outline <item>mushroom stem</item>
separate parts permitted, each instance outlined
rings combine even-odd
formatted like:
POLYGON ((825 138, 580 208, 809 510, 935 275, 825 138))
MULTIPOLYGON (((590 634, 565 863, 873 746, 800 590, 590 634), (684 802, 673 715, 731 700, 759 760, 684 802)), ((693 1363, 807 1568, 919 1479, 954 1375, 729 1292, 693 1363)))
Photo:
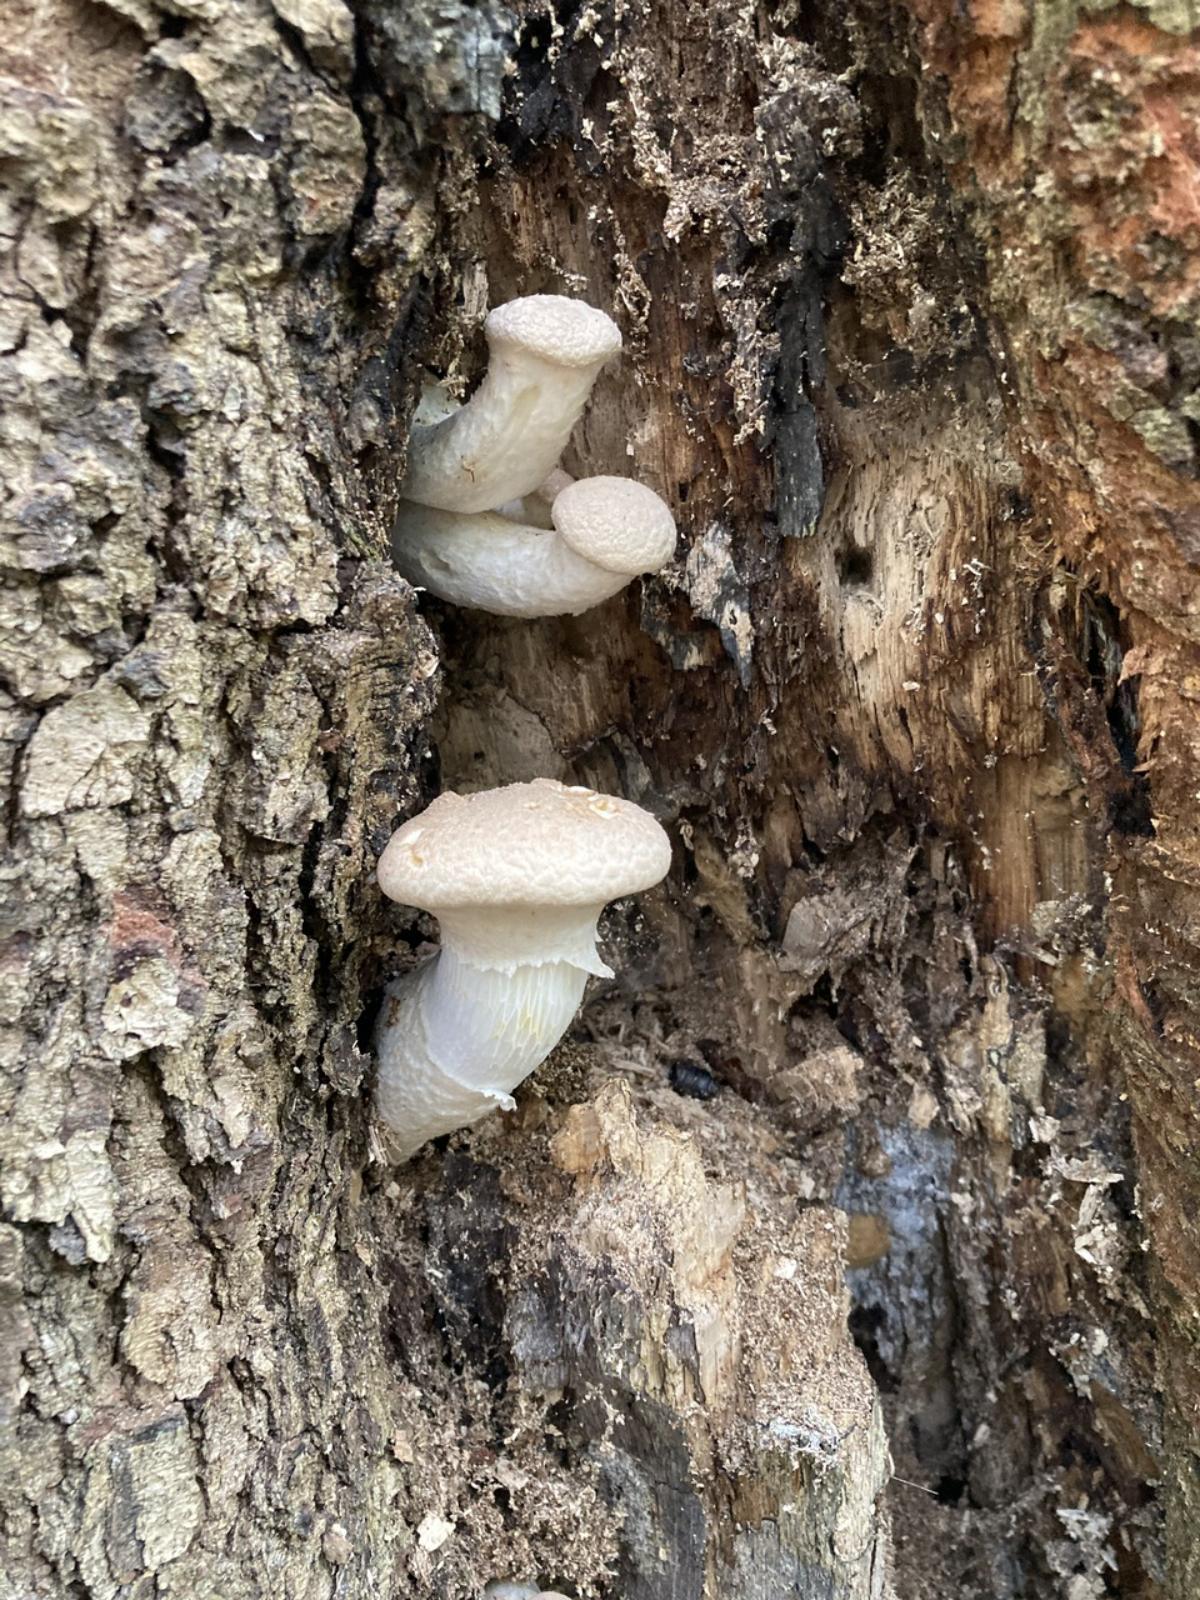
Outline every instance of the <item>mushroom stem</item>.
POLYGON ((377 1034, 378 1079, 377 1102, 382 1121, 390 1128, 396 1159, 404 1161, 429 1139, 475 1122, 495 1109, 512 1109, 512 1091, 546 1058, 569 1025, 582 1000, 589 974, 612 975, 596 951, 597 921, 602 905, 585 907, 481 908, 440 913, 442 949, 429 963, 389 985, 377 1034))
POLYGON ((553 529, 551 510, 554 501, 562 490, 569 487, 576 481, 560 467, 551 472, 537 488, 522 498, 507 501, 496 508, 499 513, 510 521, 527 524, 542 529, 553 529))
POLYGON ((652 490, 626 479, 600 476, 566 484, 556 495, 550 510, 554 530, 515 521, 500 512, 466 515, 403 502, 393 530, 392 545, 395 566, 411 582, 455 604, 510 617, 528 618, 579 614, 617 594, 637 574, 657 570, 672 556, 677 533, 669 508, 652 490))
POLYGON ((599 918, 604 902, 586 905, 477 906, 438 910, 442 949, 468 965, 508 973, 519 967, 566 961, 589 974, 610 978, 612 971, 600 958, 597 947, 599 918))
POLYGON ((561 296, 537 295, 513 301, 490 312, 484 327, 489 346, 489 365, 482 383, 467 404, 430 426, 415 426, 410 434, 408 470, 402 490, 405 498, 429 507, 462 512, 484 511, 534 491, 556 465, 604 363, 620 349, 620 333, 611 319, 597 309, 561 296))
POLYGON ((618 593, 631 581, 628 574, 607 571, 573 552, 554 531, 513 521, 497 512, 472 515, 441 511, 412 503, 401 503, 392 536, 393 559, 400 573, 410 582, 455 605, 509 617, 529 619, 548 616, 581 614, 618 593))

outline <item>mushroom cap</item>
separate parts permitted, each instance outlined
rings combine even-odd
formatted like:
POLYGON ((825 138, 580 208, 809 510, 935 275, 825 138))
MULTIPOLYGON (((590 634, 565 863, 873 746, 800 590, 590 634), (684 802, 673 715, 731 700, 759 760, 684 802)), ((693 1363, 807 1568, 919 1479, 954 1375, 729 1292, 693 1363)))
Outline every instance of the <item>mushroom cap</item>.
POLYGON ((598 476, 577 481, 560 491, 551 506, 551 518, 560 537, 578 555, 604 569, 631 577, 660 569, 670 558, 676 545, 676 526, 670 509, 654 491, 630 479, 609 476, 598 476))
POLYGON ((513 300, 492 310, 485 320, 485 334, 491 348, 514 346, 551 364, 574 368, 601 364, 622 349, 621 333, 615 322, 603 312, 581 301, 558 295, 532 295, 513 300))
POLYGON ((657 820, 632 802, 546 778, 467 795, 447 792, 394 833, 378 862, 377 877, 385 896, 433 912, 473 906, 595 906, 654 885, 668 872, 671 855, 669 838, 657 820))

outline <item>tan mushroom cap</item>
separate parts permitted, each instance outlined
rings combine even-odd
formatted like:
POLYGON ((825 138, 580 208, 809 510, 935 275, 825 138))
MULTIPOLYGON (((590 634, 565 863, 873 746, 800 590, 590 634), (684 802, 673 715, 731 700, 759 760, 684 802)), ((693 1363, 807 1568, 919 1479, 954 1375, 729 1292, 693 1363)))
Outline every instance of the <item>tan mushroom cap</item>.
POLYGON ((554 498, 550 515, 560 537, 577 555, 609 571, 631 577, 660 569, 673 554, 676 542, 676 526, 670 509, 654 491, 630 479, 602 475, 573 482, 554 498))
POLYGON ((671 848, 665 831, 651 815, 629 801, 545 778, 464 796, 449 791, 395 832, 380 858, 376 874, 383 893, 398 902, 434 911, 477 906, 593 906, 648 888, 662 879, 670 866, 671 848))
POLYGON ((602 363, 621 350, 621 333, 615 322, 603 312, 580 301, 563 296, 542 294, 518 298, 492 310, 485 320, 485 334, 491 347, 514 346, 545 361, 566 367, 587 367, 602 363))

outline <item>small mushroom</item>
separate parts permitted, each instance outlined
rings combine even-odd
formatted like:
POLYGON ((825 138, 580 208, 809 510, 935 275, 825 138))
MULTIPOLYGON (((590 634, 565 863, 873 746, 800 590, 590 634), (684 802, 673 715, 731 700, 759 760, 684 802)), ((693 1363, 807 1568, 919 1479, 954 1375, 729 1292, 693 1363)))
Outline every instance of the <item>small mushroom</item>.
POLYGON ((607 901, 654 886, 670 864, 670 842, 657 820, 631 802, 544 778, 469 795, 444 794, 392 836, 378 863, 378 881, 385 895, 436 914, 441 928, 441 950, 431 961, 388 985, 377 1032, 378 1081, 375 1101, 397 1161, 405 1161, 427 1140, 475 1122, 495 1108, 512 1109, 511 1091, 546 1058, 571 1022, 591 974, 613 976, 597 952, 597 921, 607 901))
POLYGON ((436 510, 411 503, 402 504, 393 533, 393 556, 398 569, 410 581, 455 604, 506 616, 528 618, 580 613, 618 593, 634 576, 656 570, 672 557, 676 541, 676 527, 668 506, 651 490, 629 479, 600 476, 570 483, 555 496, 550 513, 554 530, 517 522, 498 512, 470 515, 436 510))
POLYGON ((447 511, 484 512, 534 491, 555 467, 604 363, 621 349, 621 335, 612 318, 582 302, 555 295, 534 295, 510 301, 489 313, 484 325, 490 360, 482 383, 466 404, 429 426, 415 425, 410 435, 408 469, 401 492, 405 499, 447 511))

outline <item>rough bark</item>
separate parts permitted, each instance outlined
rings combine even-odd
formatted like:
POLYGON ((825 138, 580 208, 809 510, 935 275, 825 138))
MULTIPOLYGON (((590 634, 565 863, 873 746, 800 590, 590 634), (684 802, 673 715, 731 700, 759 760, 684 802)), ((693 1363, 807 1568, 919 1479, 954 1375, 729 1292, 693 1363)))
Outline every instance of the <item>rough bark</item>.
POLYGON ((0 73, 3 707, 9 763, 0 1150, 5 1586, 24 1596, 476 1594, 490 1576, 532 1577, 579 1595, 994 1599, 1194 1596, 1197 1447, 1194 902, 1195 678, 1195 59, 1182 14, 1041 6, 614 4, 570 8, 235 0, 10 3, 0 73), (606 923, 617 972, 520 1106, 390 1172, 371 1132, 369 1034, 380 991, 433 926, 380 903, 370 867, 389 830, 432 791, 565 775, 650 805, 679 840, 672 879, 606 923), (485 306, 537 289, 583 293, 619 317, 627 345, 577 434, 575 468, 633 472, 671 500, 684 537, 675 567, 578 620, 506 624, 416 598, 382 559, 420 367, 471 378, 485 306), (680 1063, 704 1067, 721 1091, 705 1103, 672 1092, 680 1063))

